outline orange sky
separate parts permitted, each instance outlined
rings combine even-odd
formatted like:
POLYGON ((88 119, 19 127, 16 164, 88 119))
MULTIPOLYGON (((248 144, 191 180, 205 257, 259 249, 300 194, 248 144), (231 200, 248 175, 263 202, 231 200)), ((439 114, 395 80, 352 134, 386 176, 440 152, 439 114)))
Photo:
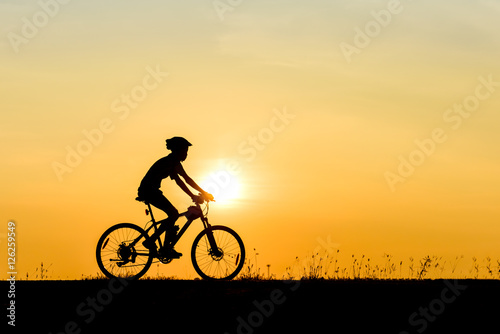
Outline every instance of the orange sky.
MULTIPOLYGON (((0 6, 2 95, 0 121, 2 146, 0 215, 5 227, 0 233, 1 243, 6 244, 8 220, 17 222, 17 269, 21 277, 34 276, 42 261, 53 279, 77 278, 98 273, 93 251, 100 235, 113 224, 126 221, 145 226, 144 206, 134 200, 139 182, 152 163, 168 153, 163 140, 179 134, 193 143, 184 167, 192 178, 219 193, 220 201, 211 205, 210 222, 230 226, 243 237, 250 260, 267 273, 266 263, 278 277, 299 258, 324 249, 326 240, 340 250, 347 266, 352 254, 383 260, 384 252, 402 260, 435 254, 451 261, 457 256, 498 258, 500 163, 498 124, 500 120, 499 6, 497 1, 400 1, 280 1, 200 2, 176 4, 156 0, 143 3, 124 1, 119 5, 94 1, 77 1, 45 7, 34 1, 4 1, 0 6)), ((150 274, 175 275, 182 278, 196 278, 188 255, 175 263, 150 269, 150 274)), ((190 200, 172 182, 164 181, 162 190, 182 212, 190 200)), ((187 255, 200 226, 195 223, 176 249, 187 255)))

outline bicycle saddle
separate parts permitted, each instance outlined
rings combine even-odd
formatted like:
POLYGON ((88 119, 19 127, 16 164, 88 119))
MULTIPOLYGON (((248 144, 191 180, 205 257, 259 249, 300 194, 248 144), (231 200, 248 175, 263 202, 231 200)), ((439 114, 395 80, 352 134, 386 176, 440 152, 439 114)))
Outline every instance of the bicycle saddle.
POLYGON ((148 204, 144 198, 138 196, 138 197, 135 198, 136 201, 142 202, 146 204, 148 204))

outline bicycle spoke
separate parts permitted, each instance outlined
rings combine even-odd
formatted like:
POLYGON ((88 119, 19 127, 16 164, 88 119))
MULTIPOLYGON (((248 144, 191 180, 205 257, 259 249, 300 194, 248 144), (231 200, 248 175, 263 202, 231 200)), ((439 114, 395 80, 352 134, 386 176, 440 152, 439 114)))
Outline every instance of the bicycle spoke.
POLYGON ((151 264, 152 260, 147 249, 143 247, 141 243, 131 245, 135 240, 143 235, 144 231, 140 228, 132 224, 125 223, 114 226, 106 231, 98 244, 96 254, 100 268, 109 277, 140 277, 145 273, 151 264))
POLYGON ((244 248, 241 241, 234 231, 224 227, 215 227, 210 231, 204 231, 195 241, 196 245, 193 245, 192 255, 194 267, 200 275, 205 278, 220 279, 232 278, 240 271, 243 265, 241 261, 244 257, 244 248), (209 238, 209 233, 212 233, 217 248, 213 250, 209 238))

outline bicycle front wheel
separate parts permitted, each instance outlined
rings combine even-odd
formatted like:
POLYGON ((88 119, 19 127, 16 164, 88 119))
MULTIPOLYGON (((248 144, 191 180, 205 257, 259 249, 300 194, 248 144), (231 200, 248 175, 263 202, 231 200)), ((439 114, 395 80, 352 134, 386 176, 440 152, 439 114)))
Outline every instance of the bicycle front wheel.
POLYGON ((120 277, 133 279, 137 279, 144 275, 151 265, 153 258, 148 249, 143 246, 141 243, 149 237, 143 229, 136 225, 128 223, 122 223, 113 226, 103 233, 97 244, 96 251, 96 259, 99 267, 104 274, 109 278, 120 277))
POLYGON ((228 227, 222 226, 214 226, 201 232, 195 239, 192 247, 191 256, 194 268, 199 275, 204 279, 217 280, 228 280, 232 279, 240 272, 243 267, 245 258, 245 249, 242 241, 238 234, 228 227))

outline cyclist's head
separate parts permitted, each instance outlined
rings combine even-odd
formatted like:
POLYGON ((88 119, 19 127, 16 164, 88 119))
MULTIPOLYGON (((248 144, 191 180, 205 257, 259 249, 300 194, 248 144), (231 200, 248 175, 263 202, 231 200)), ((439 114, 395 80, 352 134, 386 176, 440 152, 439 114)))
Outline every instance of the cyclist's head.
POLYGON ((181 161, 185 160, 187 156, 188 147, 193 145, 183 137, 173 137, 171 138, 166 140, 166 148, 172 151, 172 153, 179 155, 181 161))

